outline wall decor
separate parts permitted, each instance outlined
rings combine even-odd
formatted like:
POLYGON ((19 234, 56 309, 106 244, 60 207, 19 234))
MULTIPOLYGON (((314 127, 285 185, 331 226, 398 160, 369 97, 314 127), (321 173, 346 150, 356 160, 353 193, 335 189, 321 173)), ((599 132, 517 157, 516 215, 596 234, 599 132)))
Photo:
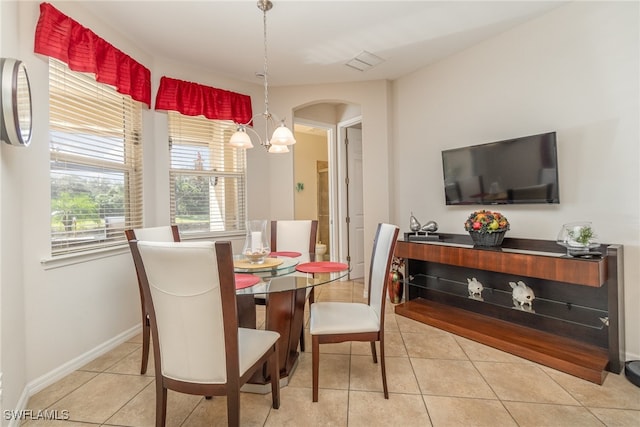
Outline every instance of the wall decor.
POLYGON ((1 122, 0 131, 0 139, 9 145, 26 147, 30 144, 32 131, 32 111, 30 87, 26 67, 22 61, 10 58, 0 58, 0 78, 1 82, 0 91, 0 118, 1 122))

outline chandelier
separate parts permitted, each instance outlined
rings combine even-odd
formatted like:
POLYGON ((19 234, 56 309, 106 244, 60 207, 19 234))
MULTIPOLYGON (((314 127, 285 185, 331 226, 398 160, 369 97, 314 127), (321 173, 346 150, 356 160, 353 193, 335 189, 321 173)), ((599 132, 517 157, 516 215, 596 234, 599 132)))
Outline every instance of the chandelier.
POLYGON ((263 78, 264 84, 265 111, 252 117, 247 123, 241 124, 237 124, 237 131, 230 137, 229 144, 235 147, 245 149, 254 148, 247 130, 253 132, 259 140, 261 145, 267 149, 269 153, 284 153, 289 152, 288 146, 296 143, 293 134, 286 126, 283 119, 276 127, 277 118, 269 111, 268 94, 268 69, 267 46, 267 12, 274 6, 270 0, 258 0, 257 7, 263 11, 264 61, 263 72, 255 74, 263 78), (253 128, 248 126, 256 116, 263 116, 265 120, 265 134, 264 141, 253 128), (275 129, 270 139, 268 138, 270 125, 275 129))

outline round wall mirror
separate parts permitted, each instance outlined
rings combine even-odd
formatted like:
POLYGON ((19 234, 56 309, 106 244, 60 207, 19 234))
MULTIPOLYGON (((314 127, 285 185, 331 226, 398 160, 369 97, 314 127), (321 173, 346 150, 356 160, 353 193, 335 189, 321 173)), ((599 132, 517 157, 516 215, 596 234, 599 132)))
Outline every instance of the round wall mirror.
POLYGON ((0 58, 0 72, 1 86, 0 95, 1 99, 0 108, 0 118, 1 122, 0 133, 0 138, 7 144, 26 147, 30 144, 32 129, 32 108, 30 87, 26 68, 23 62, 15 59, 7 58, 0 58))

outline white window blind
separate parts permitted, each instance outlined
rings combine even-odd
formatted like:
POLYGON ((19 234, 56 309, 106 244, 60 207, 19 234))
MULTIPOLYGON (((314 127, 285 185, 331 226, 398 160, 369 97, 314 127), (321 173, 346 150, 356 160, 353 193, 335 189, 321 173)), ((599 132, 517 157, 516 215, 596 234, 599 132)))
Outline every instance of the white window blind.
POLYGON ((92 74, 75 72, 58 60, 50 58, 49 63, 51 218, 51 244, 52 256, 56 256, 89 251, 126 243, 124 229, 142 227, 142 163, 141 120, 142 104, 125 95, 120 94, 111 86, 97 82, 92 74))
POLYGON ((214 236, 232 235, 244 232, 246 216, 246 151, 234 148, 226 143, 235 130, 235 125, 230 121, 211 120, 203 117, 192 117, 168 111, 170 160, 171 221, 179 226, 181 234, 204 234, 214 236))

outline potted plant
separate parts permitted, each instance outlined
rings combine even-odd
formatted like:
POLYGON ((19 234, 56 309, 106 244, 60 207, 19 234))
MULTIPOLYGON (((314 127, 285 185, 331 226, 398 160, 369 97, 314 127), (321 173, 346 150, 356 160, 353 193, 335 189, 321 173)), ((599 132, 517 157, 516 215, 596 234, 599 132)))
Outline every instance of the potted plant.
POLYGON ((464 228, 469 233, 473 240, 475 245, 480 246, 500 246, 506 232, 511 227, 506 217, 499 212, 480 210, 470 214, 464 224, 464 228))
POLYGON ((573 256, 580 256, 591 253, 590 251, 600 246, 598 240, 591 223, 587 221, 581 221, 564 224, 558 236, 557 243, 567 248, 567 254, 573 256))

